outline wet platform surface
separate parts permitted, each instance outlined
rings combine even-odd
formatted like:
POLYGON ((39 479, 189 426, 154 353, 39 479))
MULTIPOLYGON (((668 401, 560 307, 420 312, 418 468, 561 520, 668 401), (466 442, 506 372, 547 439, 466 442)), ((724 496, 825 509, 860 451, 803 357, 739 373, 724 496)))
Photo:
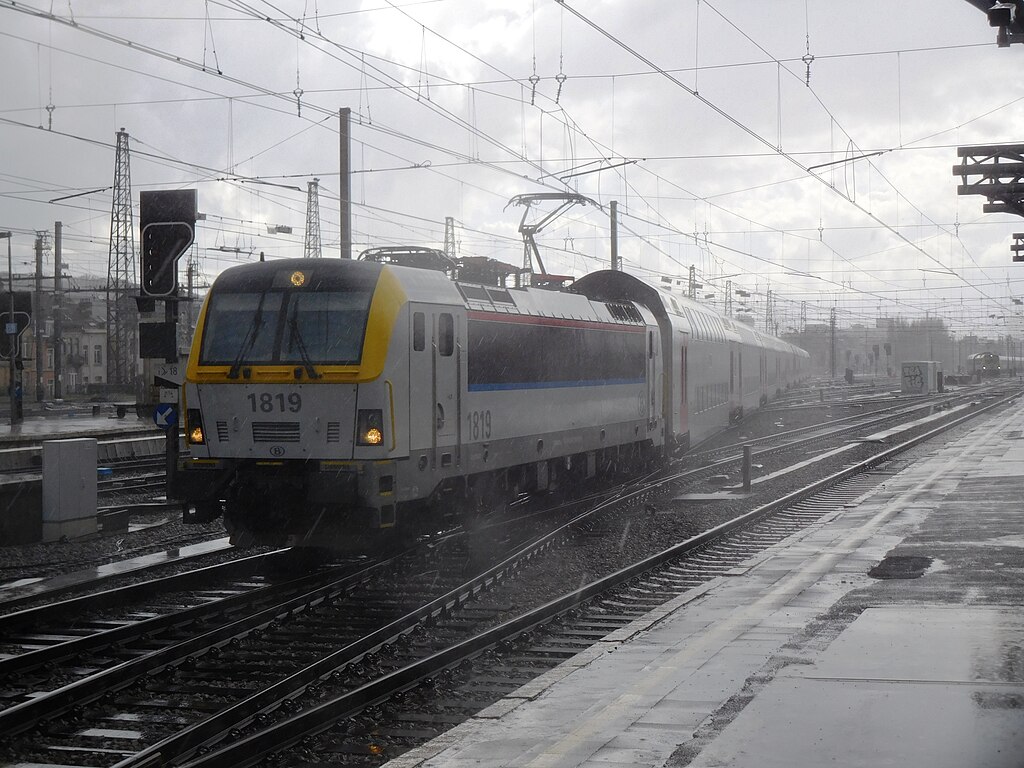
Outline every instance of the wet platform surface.
POLYGON ((57 591, 83 583, 100 580, 160 565, 168 564, 200 555, 232 549, 227 536, 216 539, 87 568, 51 577, 29 578, 0 584, 0 603, 40 596, 53 591, 57 591))
POLYGON ((123 434, 127 432, 137 432, 141 435, 154 434, 159 436, 163 432, 157 428, 152 420, 140 419, 133 414, 120 418, 110 416, 74 415, 68 414, 48 417, 36 416, 27 417, 23 422, 12 427, 9 422, 0 420, 0 447, 7 448, 22 444, 36 444, 45 440, 81 436, 92 436, 101 437, 107 434, 123 434))
POLYGON ((1024 764, 1024 682, 1020 679, 1021 640, 1024 636, 1024 615, 1009 616, 1004 608, 910 607, 867 608, 810 667, 786 670, 752 701, 719 739, 702 752, 690 766, 787 766, 840 764, 844 766, 977 766, 1017 768, 1024 764))
POLYGON ((1023 767, 1024 759, 1024 402, 1018 402, 951 434, 948 444, 923 446, 900 458, 901 472, 879 468, 881 486, 825 516, 815 526, 756 557, 749 568, 707 583, 617 632, 436 740, 387 763, 390 768, 486 766, 631 766, 713 768, 821 766, 1023 767))

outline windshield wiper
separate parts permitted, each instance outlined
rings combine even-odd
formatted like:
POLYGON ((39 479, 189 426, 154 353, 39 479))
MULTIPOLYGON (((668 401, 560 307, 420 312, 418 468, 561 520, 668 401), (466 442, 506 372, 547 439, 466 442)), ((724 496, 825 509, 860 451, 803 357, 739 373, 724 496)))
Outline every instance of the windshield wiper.
POLYGON ((320 376, 316 370, 309 355, 300 331, 298 326, 297 317, 294 313, 289 321, 289 336, 291 345, 298 350, 306 374, 309 379, 318 379, 320 376))
POLYGON ((241 368, 245 359, 251 351, 263 325, 263 306, 267 291, 262 291, 254 313, 252 322, 233 363, 227 375, 227 379, 237 379, 241 368))

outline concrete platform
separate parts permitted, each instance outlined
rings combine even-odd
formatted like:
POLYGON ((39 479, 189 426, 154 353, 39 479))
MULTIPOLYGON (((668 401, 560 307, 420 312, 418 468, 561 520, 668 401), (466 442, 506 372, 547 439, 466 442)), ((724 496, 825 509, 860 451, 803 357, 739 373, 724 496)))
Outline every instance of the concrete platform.
POLYGON ((73 586, 105 580, 112 577, 184 560, 199 555, 223 551, 232 549, 227 536, 212 540, 78 570, 50 577, 26 578, 0 584, 0 603, 6 607, 53 592, 59 592, 73 586))
POLYGON ((77 415, 72 413, 50 416, 28 416, 20 423, 12 427, 8 420, 0 419, 0 447, 7 448, 25 444, 30 445, 38 444, 45 440, 58 439, 68 436, 85 435, 99 437, 106 435, 122 435, 130 432, 162 434, 151 419, 140 419, 132 413, 122 418, 107 416, 77 415))
POLYGON ((389 768, 487 766, 652 766, 715 768, 838 766, 898 766, 902 768, 1021 768, 1024 764, 1024 400, 955 433, 947 445, 924 446, 907 455, 909 466, 857 500, 752 561, 752 566, 702 586, 609 637, 443 736, 386 764, 389 768))
MULTIPOLYGON (((88 437, 97 439, 97 461, 100 466, 121 459, 160 455, 165 451, 165 434, 152 422, 131 416, 120 419, 100 416, 75 416, 66 415, 49 418, 27 417, 23 423, 13 426, 0 423, 0 546, 34 543, 44 538, 41 474, 43 442, 88 437)), ((71 531, 61 531, 61 535, 76 535, 71 531)))

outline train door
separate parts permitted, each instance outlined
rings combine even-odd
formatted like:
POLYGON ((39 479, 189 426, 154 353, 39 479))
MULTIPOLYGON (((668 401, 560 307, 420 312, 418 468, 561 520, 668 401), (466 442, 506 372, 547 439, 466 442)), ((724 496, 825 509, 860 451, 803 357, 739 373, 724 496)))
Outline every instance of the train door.
POLYGON ((687 347, 685 343, 681 346, 680 367, 680 418, 678 432, 680 434, 685 434, 689 432, 688 417, 688 411, 687 388, 688 384, 687 375, 687 347))
POLYGON ((435 315, 435 336, 433 370, 433 395, 436 437, 436 459, 441 467, 448 467, 459 463, 458 447, 461 427, 460 416, 460 396, 459 385, 461 361, 461 342, 456 315, 450 311, 438 311, 435 315))
POLYGON ((765 351, 763 348, 758 356, 759 361, 758 368, 758 384, 760 388, 760 393, 762 400, 768 388, 768 359, 765 355, 765 351))
MULTIPOLYGON (((729 357, 729 394, 730 402, 734 403, 742 399, 736 397, 735 378, 735 349, 730 348, 729 357)), ((732 347, 731 342, 730 347, 732 347)))
POLYGON ((648 327, 648 334, 647 377, 650 388, 648 400, 648 411, 647 415, 648 423, 652 424, 658 419, 659 413, 657 394, 661 386, 661 381, 658 368, 656 351, 660 345, 656 343, 654 330, 648 327))
POLYGON ((433 459, 433 410, 431 400, 433 377, 432 329, 428 325, 428 318, 432 318, 428 306, 410 304, 410 334, 409 417, 410 455, 431 451, 431 463, 433 459))
POLYGON ((738 401, 742 407, 743 404, 743 398, 746 393, 745 383, 743 376, 743 357, 742 346, 739 346, 737 354, 737 377, 739 384, 740 395, 738 401))
POLYGON ((412 304, 410 308, 410 411, 410 454, 419 452, 428 456, 431 467, 444 467, 459 463, 458 448, 460 433, 460 389, 461 347, 457 315, 442 308, 412 304))

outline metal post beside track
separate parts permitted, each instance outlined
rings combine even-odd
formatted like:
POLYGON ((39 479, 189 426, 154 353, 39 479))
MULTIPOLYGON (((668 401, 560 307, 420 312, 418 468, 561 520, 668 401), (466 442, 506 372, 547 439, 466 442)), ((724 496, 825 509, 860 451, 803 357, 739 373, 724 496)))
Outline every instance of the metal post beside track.
POLYGON ((751 471, 752 449, 750 445, 744 445, 743 448, 742 470, 743 488, 744 493, 749 493, 751 489, 751 471))

